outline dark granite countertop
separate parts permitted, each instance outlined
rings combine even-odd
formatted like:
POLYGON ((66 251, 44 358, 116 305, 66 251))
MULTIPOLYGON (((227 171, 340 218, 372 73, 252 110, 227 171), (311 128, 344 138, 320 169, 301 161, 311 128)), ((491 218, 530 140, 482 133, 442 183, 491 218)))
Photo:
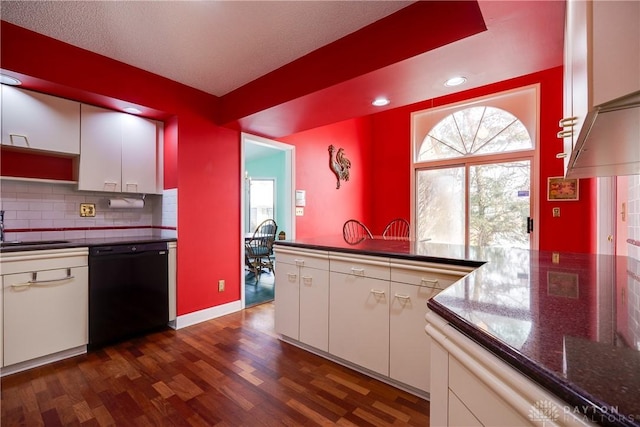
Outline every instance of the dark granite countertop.
POLYGON ((166 242, 177 241, 177 238, 166 238, 150 236, 134 236, 132 237, 115 237, 93 238, 71 239, 58 239, 31 241, 24 241, 16 243, 12 242, 7 246, 0 247, 0 253, 24 251, 59 249, 112 245, 123 244, 138 244, 160 242, 166 242))
POLYGON ((388 257, 479 266, 476 270, 428 301, 429 308, 467 336, 567 403, 565 410, 602 425, 640 426, 640 262, 631 258, 589 254, 564 253, 494 248, 478 248, 422 242, 374 239, 350 246, 340 236, 292 241, 277 241, 276 245, 384 256, 388 257))

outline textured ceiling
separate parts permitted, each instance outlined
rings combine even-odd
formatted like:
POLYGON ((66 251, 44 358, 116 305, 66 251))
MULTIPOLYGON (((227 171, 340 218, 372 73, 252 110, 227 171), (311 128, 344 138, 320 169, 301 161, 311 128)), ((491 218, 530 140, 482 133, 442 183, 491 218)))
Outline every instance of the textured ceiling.
POLYGON ((217 96, 221 96, 310 52, 355 31, 412 3, 408 1, 8 1, 2 0, 0 7, 2 20, 154 73, 217 96))

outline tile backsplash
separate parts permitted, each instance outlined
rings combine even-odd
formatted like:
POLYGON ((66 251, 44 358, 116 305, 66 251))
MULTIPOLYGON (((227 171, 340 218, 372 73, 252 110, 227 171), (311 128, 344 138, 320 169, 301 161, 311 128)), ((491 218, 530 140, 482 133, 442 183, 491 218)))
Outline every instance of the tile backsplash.
POLYGON ((109 193, 77 191, 74 184, 12 180, 8 179, 0 179, 0 209, 5 210, 5 240, 36 240, 147 236, 177 237, 177 189, 166 190, 164 195, 147 195, 144 199, 144 207, 135 209, 131 208, 120 209, 110 208, 108 202, 110 198, 120 197, 141 198, 141 195, 116 195, 109 193), (94 203, 96 208, 96 217, 80 217, 80 203, 94 203))

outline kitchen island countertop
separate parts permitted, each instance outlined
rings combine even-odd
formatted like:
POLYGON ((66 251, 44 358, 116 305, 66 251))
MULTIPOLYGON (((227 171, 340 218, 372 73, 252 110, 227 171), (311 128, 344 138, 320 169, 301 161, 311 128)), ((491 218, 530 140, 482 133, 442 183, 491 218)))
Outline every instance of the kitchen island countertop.
POLYGON ((640 426, 640 262, 632 258, 601 255, 494 248, 481 248, 413 241, 369 239, 355 245, 347 244, 340 235, 290 241, 275 241, 277 245, 377 256, 478 267, 474 271, 430 300, 427 306, 472 340, 566 402, 565 409, 589 421, 604 425, 640 426))

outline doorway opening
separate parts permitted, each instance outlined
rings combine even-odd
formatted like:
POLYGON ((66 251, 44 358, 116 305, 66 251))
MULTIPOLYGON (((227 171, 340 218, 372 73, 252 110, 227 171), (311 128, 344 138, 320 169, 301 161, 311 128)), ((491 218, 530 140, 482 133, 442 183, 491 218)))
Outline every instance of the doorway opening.
POLYGON ((241 294, 242 306, 246 307, 274 300, 276 290, 275 275, 273 271, 263 270, 257 275, 248 268, 245 253, 245 245, 253 236, 257 228, 267 219, 273 219, 277 225, 277 234, 283 232, 286 239, 293 239, 295 235, 294 206, 294 147, 277 141, 242 133, 241 168, 242 172, 241 183, 242 194, 241 201, 241 238, 243 242, 241 246, 241 294))

